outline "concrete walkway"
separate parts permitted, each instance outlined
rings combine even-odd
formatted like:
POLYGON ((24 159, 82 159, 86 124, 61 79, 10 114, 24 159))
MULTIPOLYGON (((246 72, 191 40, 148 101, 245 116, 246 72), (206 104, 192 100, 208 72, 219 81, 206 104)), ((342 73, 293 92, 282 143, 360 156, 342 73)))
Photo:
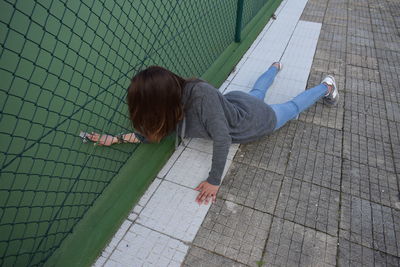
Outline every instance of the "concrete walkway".
POLYGON ((175 153, 95 264, 97 266, 235 266, 400 266, 400 204, 399 193, 400 145, 400 2, 396 0, 284 0, 277 12, 278 19, 269 23, 220 89, 224 93, 234 90, 248 91, 259 75, 274 61, 281 60, 284 66, 266 97, 268 103, 282 102, 304 89, 317 85, 326 74, 333 74, 337 80, 341 96, 339 106, 331 108, 320 102, 272 135, 253 143, 232 147, 225 176, 215 204, 199 207, 192 201, 197 193, 193 188, 208 175, 211 157, 210 143, 199 140, 190 140, 175 153))

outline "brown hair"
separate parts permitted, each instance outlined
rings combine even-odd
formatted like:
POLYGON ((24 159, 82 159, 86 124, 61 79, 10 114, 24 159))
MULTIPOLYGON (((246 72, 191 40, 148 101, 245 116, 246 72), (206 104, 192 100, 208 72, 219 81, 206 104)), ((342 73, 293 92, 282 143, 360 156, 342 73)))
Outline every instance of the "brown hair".
POLYGON ((150 142, 159 142, 162 138, 170 133, 175 129, 177 124, 183 117, 184 110, 181 102, 183 89, 187 81, 183 78, 164 68, 157 66, 151 66, 146 69, 141 71, 133 77, 127 93, 127 99, 130 119, 135 129, 147 138, 150 142))

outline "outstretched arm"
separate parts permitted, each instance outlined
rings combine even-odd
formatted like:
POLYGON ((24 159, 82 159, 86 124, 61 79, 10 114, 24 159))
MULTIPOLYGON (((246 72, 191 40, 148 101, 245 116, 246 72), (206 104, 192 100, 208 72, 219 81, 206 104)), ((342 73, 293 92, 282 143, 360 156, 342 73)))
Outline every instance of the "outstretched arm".
POLYGON ((213 152, 211 168, 208 179, 194 189, 200 191, 196 199, 197 203, 202 204, 204 201, 206 205, 210 200, 215 202, 218 189, 221 182, 221 178, 223 173, 232 139, 230 135, 227 120, 219 98, 222 97, 215 88, 211 87, 209 90, 207 95, 202 99, 201 108, 202 121, 205 128, 213 141, 213 152))
POLYGON ((104 146, 109 146, 113 144, 120 143, 141 143, 141 140, 137 137, 135 133, 129 133, 115 136, 103 134, 103 135, 97 134, 99 133, 92 132, 91 134, 87 134, 87 138, 88 138, 92 141, 97 143, 97 145, 104 146))

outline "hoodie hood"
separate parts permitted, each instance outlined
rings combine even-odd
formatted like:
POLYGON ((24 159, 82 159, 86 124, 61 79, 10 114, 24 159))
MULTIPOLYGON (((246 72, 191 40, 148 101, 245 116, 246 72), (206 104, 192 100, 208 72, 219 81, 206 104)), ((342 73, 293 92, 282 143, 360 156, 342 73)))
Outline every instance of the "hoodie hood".
POLYGON ((176 131, 176 140, 175 145, 176 147, 180 144, 179 139, 183 142, 183 138, 185 137, 186 128, 186 124, 185 111, 188 106, 190 106, 190 102, 192 97, 192 94, 196 84, 203 81, 199 79, 193 79, 195 80, 191 80, 186 83, 183 89, 181 102, 183 107, 184 107, 184 116, 182 120, 177 124, 176 131))
POLYGON ((185 85, 183 89, 182 95, 182 99, 181 101, 184 108, 185 110, 190 104, 189 102, 192 97, 193 91, 197 83, 204 82, 203 80, 197 79, 192 79, 194 80, 189 80, 185 85))

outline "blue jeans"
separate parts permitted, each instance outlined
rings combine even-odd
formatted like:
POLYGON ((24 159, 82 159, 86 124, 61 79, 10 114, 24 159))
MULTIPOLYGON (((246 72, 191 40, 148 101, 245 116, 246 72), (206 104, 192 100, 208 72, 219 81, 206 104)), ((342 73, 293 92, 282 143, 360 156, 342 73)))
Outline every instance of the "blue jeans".
MULTIPOLYGON (((269 106, 274 110, 277 119, 277 123, 274 130, 276 130, 283 126, 287 122, 292 119, 296 118, 300 113, 312 105, 321 98, 327 94, 328 90, 328 86, 324 84, 321 84, 317 86, 310 89, 306 90, 295 97, 291 100, 281 104, 273 104, 269 106)), ((264 100, 266 92, 273 82, 278 72, 277 67, 271 66, 268 70, 259 77, 253 87, 249 94, 259 99, 264 100)))

